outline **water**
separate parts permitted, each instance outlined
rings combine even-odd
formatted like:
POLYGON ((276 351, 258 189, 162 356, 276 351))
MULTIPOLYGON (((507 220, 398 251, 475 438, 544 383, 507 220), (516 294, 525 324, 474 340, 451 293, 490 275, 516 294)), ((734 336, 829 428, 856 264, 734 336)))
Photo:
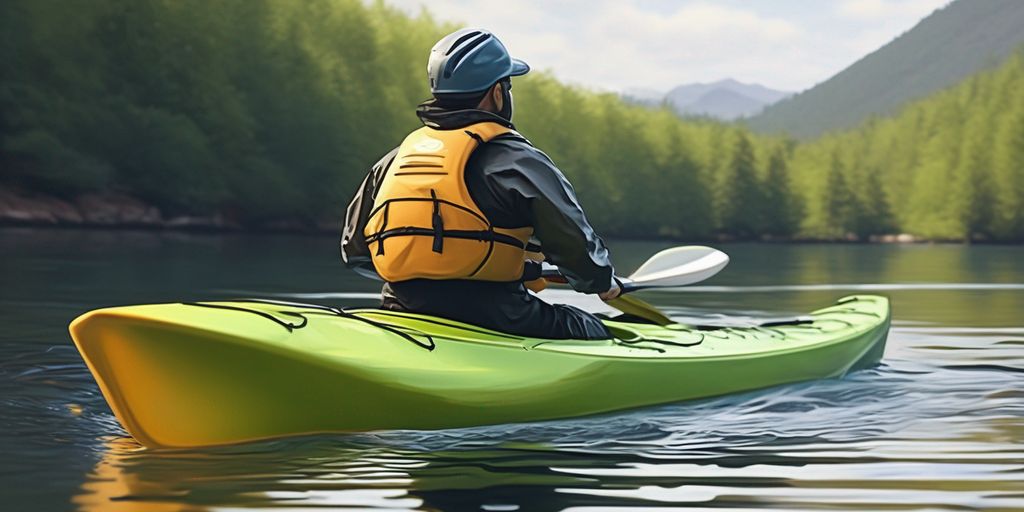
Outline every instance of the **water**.
MULTIPOLYGON (((644 297, 683 318, 795 314, 825 305, 847 293, 884 293, 894 300, 895 321, 883 365, 839 380, 812 382, 734 396, 576 420, 431 432, 396 432, 299 438, 210 450, 161 452, 142 449, 119 427, 67 335, 66 323, 86 310, 109 305, 255 295, 275 295, 336 304, 369 305, 376 286, 341 269, 331 237, 183 235, 155 233, 0 229, 0 462, 0 510, 102 510, 149 511, 267 509, 288 510, 329 507, 437 510, 624 510, 644 508, 702 510, 1024 510, 1024 247, 1000 246, 723 245, 734 261, 723 274, 681 293, 647 293, 644 297)), ((626 271, 666 244, 621 242, 612 244, 619 265, 626 271)))

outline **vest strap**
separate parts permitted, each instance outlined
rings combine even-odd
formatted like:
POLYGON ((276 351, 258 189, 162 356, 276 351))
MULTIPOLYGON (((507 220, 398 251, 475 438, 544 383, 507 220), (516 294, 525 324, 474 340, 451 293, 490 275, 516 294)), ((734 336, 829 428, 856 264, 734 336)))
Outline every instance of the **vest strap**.
POLYGON ((435 202, 456 208, 474 216, 482 222, 489 225, 490 223, 485 217, 463 205, 458 204, 444 199, 436 198, 425 198, 413 197, 411 198, 394 198, 388 199, 375 206, 370 212, 369 217, 373 217, 378 211, 384 210, 384 216, 382 220, 387 221, 387 209, 391 203, 404 202, 419 202, 428 201, 435 202))
POLYGON ((477 266, 470 275, 475 276, 482 270, 484 266, 488 261, 493 253, 494 249, 494 235, 496 234, 493 229, 493 225, 488 223, 488 229, 487 234, 490 239, 488 242, 488 247, 487 251, 485 255, 477 266))
MULTIPOLYGON (((383 225, 386 226, 388 222, 388 217, 390 202, 384 203, 383 218, 383 225)), ((381 256, 385 254, 384 249, 384 245, 382 237, 378 242, 376 255, 381 256)))
MULTIPOLYGON (((512 236, 492 231, 460 230, 443 230, 442 236, 448 238, 475 240, 485 242, 501 243, 523 249, 524 245, 521 241, 512 236)), ((396 236, 425 236, 434 237, 436 232, 432 229, 418 227, 405 226, 385 230, 374 234, 366 238, 368 243, 379 242, 384 239, 396 236)))
POLYGON ((464 130, 464 132, 476 141, 478 146, 483 145, 485 142, 483 138, 478 134, 472 131, 468 130, 464 130))
POLYGON ((433 206, 432 216, 433 240, 432 250, 436 253, 442 253, 443 251, 444 223, 440 213, 440 203, 438 200, 435 189, 430 189, 433 206))

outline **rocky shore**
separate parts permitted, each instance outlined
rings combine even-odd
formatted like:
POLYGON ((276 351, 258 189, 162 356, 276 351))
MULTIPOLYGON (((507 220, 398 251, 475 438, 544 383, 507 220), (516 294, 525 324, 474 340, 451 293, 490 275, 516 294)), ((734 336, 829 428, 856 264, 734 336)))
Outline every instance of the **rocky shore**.
MULTIPOLYGON (((87 193, 68 200, 45 194, 20 192, 0 188, 0 225, 76 227, 97 227, 163 229, 198 231, 258 231, 338 234, 341 228, 341 218, 323 220, 315 223, 293 219, 278 219, 255 224, 244 224, 220 213, 209 215, 166 215, 158 208, 129 195, 117 193, 87 193)), ((789 243, 793 242, 906 243, 918 243, 930 241, 907 234, 873 235, 865 241, 851 234, 838 240, 800 239, 762 237, 762 242, 789 243)), ((713 241, 718 242, 739 241, 731 236, 723 236, 713 241)))
POLYGON ((340 220, 329 220, 313 223, 290 219, 280 219, 252 225, 243 224, 220 213, 208 215, 167 215, 158 208, 132 196, 118 193, 86 193, 69 200, 45 194, 15 191, 0 188, 0 225, 88 227, 113 227, 220 231, 238 231, 242 230, 337 233, 340 228, 340 220))

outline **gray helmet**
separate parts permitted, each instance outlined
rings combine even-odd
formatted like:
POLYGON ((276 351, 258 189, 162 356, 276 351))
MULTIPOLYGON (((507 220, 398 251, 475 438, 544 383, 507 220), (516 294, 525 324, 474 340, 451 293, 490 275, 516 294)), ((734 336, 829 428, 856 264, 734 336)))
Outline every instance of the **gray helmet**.
POLYGON ((512 58, 502 43, 488 31, 480 29, 466 28, 457 31, 441 39, 431 50, 427 68, 432 94, 459 94, 481 92, 490 87, 502 78, 524 75, 530 70, 529 66, 521 60, 512 58))

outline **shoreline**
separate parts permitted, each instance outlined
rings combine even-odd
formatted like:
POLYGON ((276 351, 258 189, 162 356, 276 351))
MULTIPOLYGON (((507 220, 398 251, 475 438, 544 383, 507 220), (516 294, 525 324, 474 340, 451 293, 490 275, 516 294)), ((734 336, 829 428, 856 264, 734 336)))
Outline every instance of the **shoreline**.
POLYGON ((139 230, 158 231, 226 233, 272 233, 317 234, 340 233, 342 220, 322 220, 314 222, 293 218, 271 219, 257 223, 239 221, 221 212, 206 214, 166 214, 157 207, 132 196, 119 193, 85 193, 68 200, 47 194, 22 192, 0 187, 0 227, 29 227, 33 228, 139 230))
MULTIPOLYGON (((340 235, 342 228, 342 218, 314 222, 293 218, 274 219, 256 223, 245 223, 232 219, 220 212, 206 215, 187 214, 175 215, 164 215, 159 208, 132 196, 118 193, 86 193, 69 200, 46 194, 16 192, 10 189, 0 188, 0 229, 20 228, 91 231, 98 230, 212 234, 247 234, 340 235)), ((613 235, 608 238, 627 240, 692 243, 833 244, 944 244, 1021 245, 1024 241, 1015 241, 928 239, 909 234, 872 235, 864 239, 851 235, 835 238, 772 237, 746 238, 724 235, 703 239, 679 239, 670 237, 613 235)))
MULTIPOLYGON (((294 229, 286 229, 273 227, 214 227, 203 225, 175 226, 124 224, 86 224, 10 222, 0 219, 0 231, 28 231, 37 230, 57 232, 61 231, 76 232, 116 232, 179 235, 252 235, 325 236, 329 235, 338 236, 341 228, 336 229, 318 229, 314 228, 294 229)), ((1024 245, 1020 242, 977 241, 969 242, 950 240, 940 240, 914 239, 910 241, 894 240, 895 235, 890 235, 883 239, 878 237, 866 240, 800 238, 786 239, 746 239, 729 237, 706 239, 683 239, 635 236, 611 235, 607 239, 643 242, 661 242, 683 244, 740 244, 744 243, 774 245, 973 245, 1018 246, 1024 245)))

